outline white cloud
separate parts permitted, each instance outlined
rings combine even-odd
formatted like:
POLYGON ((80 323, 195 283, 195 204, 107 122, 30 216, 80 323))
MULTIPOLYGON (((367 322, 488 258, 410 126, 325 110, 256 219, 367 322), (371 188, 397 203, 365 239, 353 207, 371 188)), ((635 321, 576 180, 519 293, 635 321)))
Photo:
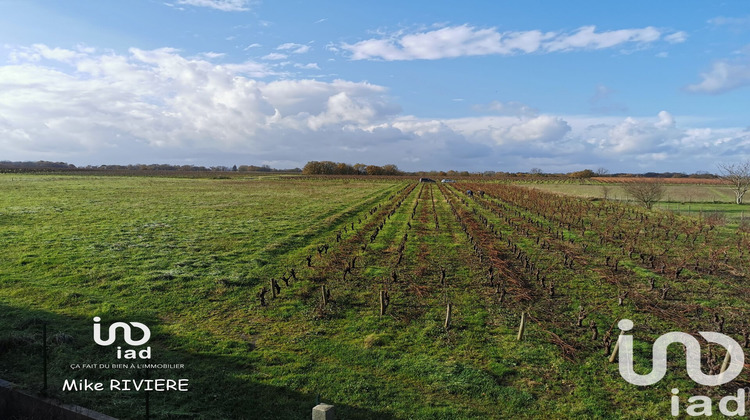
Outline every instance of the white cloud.
POLYGON ((601 32, 597 33, 595 26, 586 26, 581 28, 576 32, 572 34, 559 36, 547 43, 545 47, 546 51, 566 51, 578 49, 600 49, 609 48, 626 43, 651 43, 660 39, 661 32, 653 27, 649 27, 638 29, 629 29, 601 32))
POLYGON ((90 48, 79 46, 76 51, 68 49, 58 48, 51 48, 43 44, 34 44, 29 47, 19 48, 11 52, 9 59, 11 62, 28 61, 39 61, 43 59, 59 61, 68 63, 75 59, 80 57, 93 50, 90 48))
POLYGON ((673 44, 685 42, 688 38, 688 34, 683 31, 679 31, 666 36, 665 37, 664 39, 668 42, 673 44))
POLYGON ((662 31, 653 27, 597 32, 595 26, 585 26, 572 33, 544 32, 537 30, 510 32, 499 32, 494 28, 484 29, 466 25, 439 28, 431 31, 408 34, 396 33, 387 38, 365 40, 352 44, 341 44, 341 48, 349 52, 352 59, 357 60, 367 59, 398 60, 433 59, 483 55, 505 55, 525 53, 604 49, 627 44, 647 45, 663 39, 671 43, 684 41, 687 35, 683 32, 678 32, 663 36, 662 31))
POLYGON ((668 111, 660 111, 657 120, 653 122, 647 120, 628 117, 618 124, 612 125, 604 125, 589 130, 594 133, 598 132, 600 137, 591 139, 601 153, 612 155, 639 155, 651 153, 659 153, 672 149, 673 154, 679 152, 673 148, 685 134, 683 130, 677 129, 674 117, 668 111))
POLYGON ((372 116, 373 120, 378 120, 384 115, 397 113, 399 109, 392 106, 384 96, 387 90, 383 87, 366 83, 358 83, 342 80, 336 80, 330 83, 305 79, 303 80, 280 80, 269 83, 263 88, 263 94, 278 111, 280 116, 292 120, 302 119, 305 123, 310 116, 319 116, 314 125, 318 125, 321 121, 332 121, 331 116, 338 114, 342 120, 353 121, 357 120, 363 121, 361 117, 364 112, 372 116), (353 112, 351 119, 338 112, 345 104, 351 105, 353 112))
POLYGON ((206 53, 202 53, 201 55, 207 58, 212 59, 224 57, 226 55, 225 53, 207 52, 206 53))
POLYGON ((400 111, 385 98, 385 88, 376 85, 338 80, 330 83, 307 80, 262 82, 248 77, 248 73, 264 76, 273 75, 261 64, 251 62, 223 65, 211 63, 209 54, 187 59, 173 49, 144 50, 133 48, 128 55, 104 54, 83 54, 71 62, 67 54, 51 54, 58 64, 69 63, 65 70, 57 70, 41 65, 31 56, 24 62, 0 67, 0 136, 3 149, 16 157, 77 154, 104 155, 111 153, 124 160, 137 150, 170 151, 175 155, 196 154, 203 148, 226 152, 235 149, 262 153, 274 143, 272 133, 283 138, 290 130, 306 133, 369 124, 382 120, 384 116, 400 111))
POLYGON ((317 63, 312 62, 314 63, 309 63, 305 64, 295 63, 294 65, 296 68, 312 70, 312 69, 316 70, 320 70, 320 68, 317 63))
POLYGON ((745 56, 742 60, 732 61, 726 60, 722 60, 715 62, 710 70, 700 75, 702 79, 700 83, 689 85, 685 88, 689 91, 698 93, 719 94, 745 86, 750 84, 750 59, 745 56))
POLYGON ((283 60, 288 58, 288 55, 280 53, 271 53, 262 57, 262 59, 267 60, 283 60))
POLYGON ((563 119, 547 115, 542 115, 511 126, 504 130, 500 130, 495 134, 495 139, 501 144, 507 141, 522 142, 532 141, 552 142, 562 139, 570 130, 570 126, 563 119))
POLYGON ((293 43, 285 43, 278 46, 276 50, 281 50, 288 51, 292 54, 302 54, 307 52, 310 50, 310 46, 306 45, 299 44, 293 43))
POLYGON ((177 4, 190 5, 200 7, 206 7, 228 12, 233 11, 248 11, 249 9, 250 0, 177 0, 177 4))
POLYGON ((662 129, 674 128, 676 124, 673 116, 669 112, 665 111, 660 111, 658 114, 658 121, 653 125, 657 128, 662 129))

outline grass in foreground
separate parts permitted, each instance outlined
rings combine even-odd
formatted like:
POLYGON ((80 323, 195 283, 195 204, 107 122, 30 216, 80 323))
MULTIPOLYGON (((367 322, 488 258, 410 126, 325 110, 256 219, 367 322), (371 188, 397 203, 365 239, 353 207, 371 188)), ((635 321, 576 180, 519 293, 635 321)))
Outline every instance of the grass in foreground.
MULTIPOLYGON (((96 346, 91 339, 91 318, 144 322, 152 328, 153 362, 185 363, 185 371, 169 370, 165 376, 191 378, 191 393, 151 395, 151 412, 166 418, 246 418, 295 419, 308 417, 317 394, 335 405, 341 418, 397 418, 440 419, 568 417, 573 418, 659 418, 668 412, 667 385, 643 391, 626 384, 598 350, 588 350, 574 362, 567 361, 544 332, 531 325, 523 342, 514 341, 519 315, 481 285, 487 268, 478 261, 442 193, 436 186, 416 187, 395 210, 366 251, 353 248, 360 261, 347 281, 340 280, 342 266, 331 263, 339 245, 332 239, 346 226, 343 242, 376 218, 368 210, 393 203, 389 198, 406 185, 398 181, 137 178, 132 177, 0 176, 0 360, 0 376, 35 390, 40 387, 41 321, 50 325, 52 395, 124 418, 135 418, 143 414, 144 394, 61 393, 60 386, 65 378, 131 378, 146 372, 70 369, 76 362, 112 363, 112 349, 96 346), (300 280, 282 288, 281 296, 262 308, 255 293, 296 266, 300 280), (393 303, 385 317, 378 316, 378 291, 389 286, 393 303), (320 283, 330 286, 333 303, 320 308, 320 283), (453 324, 447 332, 443 327, 446 301, 454 303, 453 324), (396 265, 398 247, 405 233, 404 260, 396 265), (330 254, 317 255, 317 245, 331 243, 330 254), (448 282, 440 285, 440 267, 448 268, 448 282), (402 281, 390 284, 387 279, 394 270, 402 281), (313 268, 306 268, 305 256, 313 255, 313 268)), ((602 302, 601 291, 587 274, 569 278, 573 290, 564 298, 625 312, 635 309, 602 302)), ((669 381, 687 391, 690 383, 680 376, 669 381)))

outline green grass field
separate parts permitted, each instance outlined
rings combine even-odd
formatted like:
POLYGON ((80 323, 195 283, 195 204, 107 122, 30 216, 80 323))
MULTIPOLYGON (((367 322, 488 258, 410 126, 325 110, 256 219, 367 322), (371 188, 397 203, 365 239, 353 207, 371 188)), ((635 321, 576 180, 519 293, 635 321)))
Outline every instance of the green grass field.
MULTIPOLYGON (((646 222, 639 208, 613 207, 596 217, 601 202, 586 202, 585 231, 538 208, 512 202, 517 191, 487 185, 487 197, 466 200, 461 192, 473 184, 442 185, 416 184, 407 178, 390 180, 266 178, 196 179, 191 178, 35 175, 0 175, 0 377, 34 391, 42 388, 42 323, 49 326, 50 395, 122 418, 143 418, 146 396, 141 392, 62 392, 63 380, 144 377, 146 369, 70 369, 76 363, 117 363, 113 349, 96 345, 91 338, 93 316, 100 316, 104 323, 139 320, 151 328, 152 363, 184 364, 186 368, 147 372, 151 377, 190 378, 190 392, 149 393, 152 418, 234 418, 307 419, 317 399, 336 405, 338 417, 347 419, 622 418, 665 418, 669 410, 669 388, 678 387, 687 394, 724 395, 734 388, 704 389, 691 383, 677 357, 674 370, 658 385, 642 390, 623 381, 599 341, 618 319, 629 317, 642 326, 637 369, 648 371, 647 341, 672 329, 712 328, 711 315, 726 315, 729 332, 739 338, 749 301, 742 285, 746 268, 732 226, 696 231, 695 241, 683 232, 648 235, 633 244, 607 229, 606 214, 619 212, 622 232, 646 222), (515 340, 521 311, 531 314, 524 341, 515 340), (381 317, 378 300, 381 289, 389 291, 390 305, 381 317), (658 287, 669 284, 669 298, 662 299, 648 283, 653 277, 658 287), (584 327, 574 326, 580 307, 587 312, 584 327), (278 298, 271 297, 271 278, 281 285, 278 298), (701 262, 674 271, 688 256, 701 262), (447 302, 452 304, 451 325, 444 327, 447 302), (598 339, 590 339, 589 321, 598 325, 598 339), (322 304, 321 285, 330 290, 330 302, 322 304), (548 283, 539 285, 533 270, 542 271, 548 283), (616 300, 622 290, 631 291, 622 306, 616 300), (725 261, 713 250, 729 250, 725 261), (257 293, 267 288, 263 307, 257 293), (612 269, 610 256, 622 264, 612 269), (287 278, 293 267, 296 279, 287 278)), ((691 229, 693 222, 679 218, 675 225, 691 229)), ((731 386, 745 383, 746 373, 731 386)))
MULTIPOLYGON (((661 201, 671 203, 734 203, 735 196, 729 186, 704 184, 664 184, 665 193, 661 201)), ((629 200, 630 198, 620 185, 616 184, 586 183, 528 183, 521 182, 517 184, 548 191, 584 197, 604 198, 604 188, 608 188, 607 194, 610 199, 619 200, 629 200)))
MULTIPOLYGON (((734 192, 727 186, 699 184, 665 184, 665 194, 655 207, 661 209, 675 212, 688 216, 705 217, 706 213, 718 212, 724 214, 727 222, 735 224, 746 218, 750 218, 750 213, 748 205, 736 205, 734 192)), ((525 183, 521 182, 517 184, 546 191, 588 198, 604 198, 606 191, 602 188, 607 188, 606 193, 608 199, 620 201, 632 201, 631 197, 618 184, 599 184, 593 183, 585 184, 525 183)))

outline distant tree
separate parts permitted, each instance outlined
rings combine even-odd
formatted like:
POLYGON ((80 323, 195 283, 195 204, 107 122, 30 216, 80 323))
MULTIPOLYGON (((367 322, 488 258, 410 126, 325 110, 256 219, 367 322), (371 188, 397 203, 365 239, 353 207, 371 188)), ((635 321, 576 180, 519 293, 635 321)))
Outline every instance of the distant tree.
POLYGON ((302 170, 303 173, 309 175, 360 175, 364 174, 369 175, 399 175, 403 173, 398 169, 396 165, 391 164, 385 165, 383 167, 375 165, 365 165, 360 163, 353 165, 342 163, 327 161, 309 161, 302 170))
POLYGON ((347 175, 356 174, 356 172, 354 168, 350 165, 345 163, 337 163, 335 171, 335 174, 342 175, 347 175))
POLYGON ((596 170, 596 176, 603 177, 601 176, 605 176, 609 174, 609 170, 603 167, 601 167, 596 170))
POLYGON ((585 169, 585 170, 574 172, 569 173, 568 176, 572 178, 590 178, 594 176, 595 175, 594 171, 593 171, 589 169, 585 169))
POLYGON ((316 161, 310 161, 306 163, 306 164, 303 168, 303 174, 308 175, 320 174, 319 169, 320 171, 320 162, 316 161))
POLYGON ((366 174, 369 175, 383 175, 383 168, 379 166, 373 165, 368 165, 366 168, 366 174))
POLYGON ((538 168, 535 167, 530 170, 530 173, 534 175, 542 175, 543 173, 542 169, 538 168))
POLYGON ((395 164, 387 164, 382 167, 382 169, 385 175, 398 175, 402 173, 395 164))
POLYGON ((743 197, 750 187, 750 160, 738 163, 721 163, 717 165, 721 172, 722 178, 730 183, 735 194, 736 198, 736 204, 743 204, 743 197))
POLYGON ((663 196, 665 191, 664 186, 660 183, 648 181, 635 181, 626 183, 623 187, 624 191, 650 210, 656 202, 658 202, 663 196))

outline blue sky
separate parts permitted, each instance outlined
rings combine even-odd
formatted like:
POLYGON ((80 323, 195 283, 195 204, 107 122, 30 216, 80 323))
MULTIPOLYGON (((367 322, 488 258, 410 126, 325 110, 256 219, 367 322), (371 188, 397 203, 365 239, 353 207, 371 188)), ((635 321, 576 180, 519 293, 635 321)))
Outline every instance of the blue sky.
POLYGON ((604 167, 612 172, 679 171, 716 171, 716 163, 750 159, 750 3, 744 1, 603 2, 599 1, 417 1, 405 2, 193 0, 72 1, 0 0, 0 160, 62 160, 73 164, 154 163, 215 165, 266 164, 276 167, 297 167, 312 159, 374 164, 393 163, 406 170, 453 169, 476 171, 526 171, 533 168, 554 172, 604 167))

